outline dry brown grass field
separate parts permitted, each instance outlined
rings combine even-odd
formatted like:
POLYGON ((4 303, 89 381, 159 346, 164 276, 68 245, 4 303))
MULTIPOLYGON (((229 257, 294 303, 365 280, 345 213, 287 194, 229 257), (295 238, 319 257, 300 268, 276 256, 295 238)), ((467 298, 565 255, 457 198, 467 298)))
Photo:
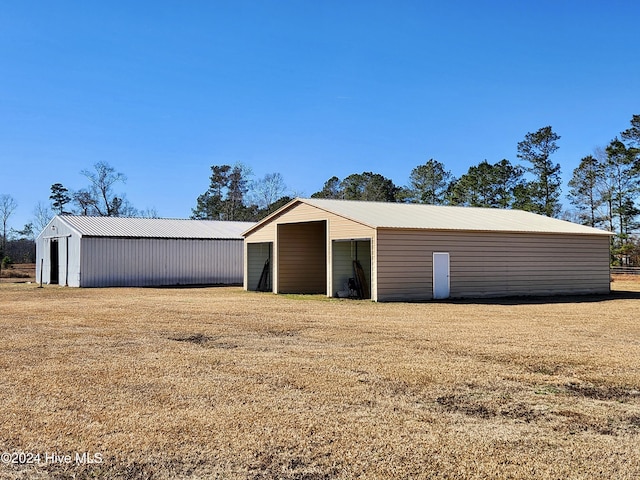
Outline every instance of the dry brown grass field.
POLYGON ((639 479, 640 475, 640 282, 631 278, 617 278, 610 296, 380 304, 365 301, 331 300, 316 296, 277 296, 234 288, 118 289, 79 289, 18 283, 0 285, 0 478, 122 478, 318 479, 379 478, 639 479))

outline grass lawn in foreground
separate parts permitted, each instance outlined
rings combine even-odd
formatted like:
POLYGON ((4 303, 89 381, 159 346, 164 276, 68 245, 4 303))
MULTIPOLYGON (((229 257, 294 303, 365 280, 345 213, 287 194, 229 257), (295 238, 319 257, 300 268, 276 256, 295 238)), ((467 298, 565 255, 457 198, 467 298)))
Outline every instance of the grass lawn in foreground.
POLYGON ((640 284, 632 279, 618 279, 611 296, 392 304, 246 292, 238 288, 149 288, 81 289, 9 283, 0 285, 0 425, 0 478, 279 478, 302 479, 345 478, 640 478, 640 284), (7 453, 20 463, 7 463, 7 453))

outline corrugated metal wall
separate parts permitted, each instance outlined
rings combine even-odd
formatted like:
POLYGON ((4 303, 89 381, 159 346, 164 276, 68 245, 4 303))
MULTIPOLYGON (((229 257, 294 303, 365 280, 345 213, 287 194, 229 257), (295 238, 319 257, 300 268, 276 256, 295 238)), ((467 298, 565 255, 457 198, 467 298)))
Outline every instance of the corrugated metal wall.
POLYGON ((152 239, 97 238, 84 237, 82 243, 80 286, 85 287, 182 285, 199 284, 234 284, 241 285, 243 281, 243 240, 152 239))

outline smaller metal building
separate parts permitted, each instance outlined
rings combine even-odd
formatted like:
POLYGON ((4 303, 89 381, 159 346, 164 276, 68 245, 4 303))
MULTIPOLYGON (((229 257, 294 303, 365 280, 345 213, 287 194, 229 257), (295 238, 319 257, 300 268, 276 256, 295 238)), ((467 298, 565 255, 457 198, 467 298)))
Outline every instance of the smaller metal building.
POLYGON ((206 284, 243 284, 243 241, 242 232, 254 225, 250 222, 234 222, 176 219, 68 216, 55 216, 36 239, 36 277, 38 282, 77 287, 151 286, 206 284))

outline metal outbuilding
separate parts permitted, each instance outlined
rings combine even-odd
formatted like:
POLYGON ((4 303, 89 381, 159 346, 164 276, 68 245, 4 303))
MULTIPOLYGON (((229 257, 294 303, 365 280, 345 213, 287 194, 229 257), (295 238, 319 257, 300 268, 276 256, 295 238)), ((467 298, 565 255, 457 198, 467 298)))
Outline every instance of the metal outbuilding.
POLYGON ((416 301, 446 298, 605 293, 610 292, 609 255, 610 233, 592 228, 523 211, 481 208, 297 198, 245 231, 245 266, 244 289, 284 293, 313 293, 331 296, 352 296, 380 301, 416 301))
POLYGON ((255 223, 198 220, 72 216, 55 216, 36 239, 36 277, 38 282, 80 287, 136 286, 186 285, 195 284, 243 284, 243 238, 241 233, 255 223))

